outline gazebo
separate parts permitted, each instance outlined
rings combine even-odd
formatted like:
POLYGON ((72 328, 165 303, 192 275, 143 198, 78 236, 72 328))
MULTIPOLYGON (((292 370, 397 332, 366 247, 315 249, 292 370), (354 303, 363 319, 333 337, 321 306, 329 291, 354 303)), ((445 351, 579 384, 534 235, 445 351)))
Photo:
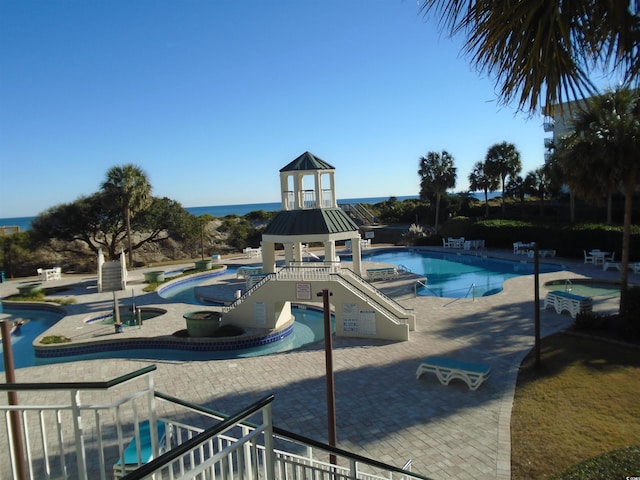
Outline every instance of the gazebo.
POLYGON ((280 170, 281 196, 282 208, 267 226, 262 236, 263 273, 276 273, 276 244, 283 244, 285 253, 285 264, 290 265, 303 261, 303 245, 310 243, 322 243, 324 247, 324 266, 337 266, 336 249, 336 241, 351 241, 353 258, 353 271, 361 276, 361 252, 359 227, 355 223, 337 204, 335 189, 335 168, 309 152, 305 152, 280 170))

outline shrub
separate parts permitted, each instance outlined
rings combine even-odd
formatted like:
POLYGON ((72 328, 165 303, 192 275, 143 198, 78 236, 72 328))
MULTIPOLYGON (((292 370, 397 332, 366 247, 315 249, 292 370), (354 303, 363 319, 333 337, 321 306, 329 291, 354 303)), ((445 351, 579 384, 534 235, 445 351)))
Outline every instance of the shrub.
POLYGON ((640 287, 633 287, 626 290, 625 307, 624 311, 620 312, 622 318, 619 327, 619 334, 625 338, 636 339, 640 339, 640 316, 638 312, 640 312, 640 287))
POLYGON ((611 323, 610 321, 611 317, 605 314, 594 312, 579 312, 576 316, 574 326, 576 330, 581 331, 590 332, 588 331, 604 330, 609 328, 611 323))
POLYGON ((222 325, 213 333, 212 337, 230 337, 239 336, 244 333, 244 329, 238 326, 230 324, 225 324, 227 325, 222 325))
POLYGON ((605 453, 605 454, 583 461, 559 474, 551 478, 554 480, 575 480, 616 479, 632 478, 628 475, 637 475, 640 470, 640 446, 636 445, 605 453))
POLYGON ((72 341, 68 337, 56 335, 49 335, 51 336, 46 336, 41 339, 39 343, 46 344, 52 344, 67 343, 72 341))

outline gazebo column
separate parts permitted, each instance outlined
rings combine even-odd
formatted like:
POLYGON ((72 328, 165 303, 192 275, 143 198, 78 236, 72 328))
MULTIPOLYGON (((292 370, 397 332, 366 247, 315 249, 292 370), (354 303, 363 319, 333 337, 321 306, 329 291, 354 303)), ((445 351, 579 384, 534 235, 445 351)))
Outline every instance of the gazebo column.
POLYGON ((287 242, 283 243, 284 247, 285 259, 285 265, 289 266, 292 262, 296 261, 295 256, 294 248, 295 244, 292 242, 287 242))
POLYGON ((360 236, 352 237, 352 255, 353 269, 354 273, 358 274, 358 275, 362 276, 361 253, 361 249, 360 236))
POLYGON ((276 273, 276 264, 275 243, 262 241, 262 264, 264 273, 276 273))
POLYGON ((335 241, 324 241, 325 262, 324 262, 326 266, 335 266, 335 260, 336 254, 335 241))
POLYGON ((294 245, 294 257, 296 262, 302 262, 303 260, 303 253, 302 242, 296 242, 292 245, 294 245))

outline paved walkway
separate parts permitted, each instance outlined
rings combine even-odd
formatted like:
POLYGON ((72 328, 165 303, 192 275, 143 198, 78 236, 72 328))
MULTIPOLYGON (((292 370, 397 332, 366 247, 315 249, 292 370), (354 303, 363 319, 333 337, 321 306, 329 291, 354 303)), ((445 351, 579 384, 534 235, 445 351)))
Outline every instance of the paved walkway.
MULTIPOLYGON (((417 313, 417 329, 406 342, 334 338, 334 354, 338 447, 398 466, 411 459, 413 471, 437 479, 510 479, 510 418, 518 366, 533 344, 534 320, 534 276, 524 276, 507 281, 502 292, 493 296, 459 300, 429 297, 415 298, 409 281, 376 281, 377 286, 417 313), (422 358, 433 353, 486 362, 492 365, 492 376, 474 393, 460 381, 446 387, 439 384, 434 375, 424 375, 416 381, 415 372, 422 358)), ((17 382, 106 380, 150 364, 156 364, 155 381, 158 390, 229 414, 269 394, 276 394, 273 409, 275 425, 326 442, 325 363, 323 346, 321 342, 291 352, 255 358, 190 362, 174 362, 116 359, 83 361, 18 369, 17 382)), ((115 337, 112 326, 86 325, 84 319, 110 309, 112 293, 98 294, 94 276, 66 276, 50 284, 73 286, 61 295, 73 296, 80 303, 69 306, 69 315, 56 325, 56 331, 75 340, 99 336, 105 339, 115 337)), ((142 329, 132 328, 120 335, 161 336, 185 328, 181 313, 194 306, 164 303, 156 294, 142 294, 143 269, 130 272, 129 283, 138 304, 162 304, 169 314, 146 322, 142 329)), ((541 275, 541 300, 545 294, 543 283, 551 279, 588 277, 617 280, 620 273, 555 257, 549 261, 566 265, 564 271, 541 275)), ((542 336, 546 336, 570 326, 572 318, 544 309, 541 313, 542 336)), ((233 276, 228 275, 209 282, 224 295, 230 295, 239 285, 233 276)), ((23 279, 0 284, 0 298, 17 292, 16 286, 27 281, 23 279)), ((616 310, 616 301, 595 304, 595 310, 616 310)), ((509 252, 489 251, 486 255, 514 258, 509 252)), ((247 263, 242 258, 223 262, 247 263)))

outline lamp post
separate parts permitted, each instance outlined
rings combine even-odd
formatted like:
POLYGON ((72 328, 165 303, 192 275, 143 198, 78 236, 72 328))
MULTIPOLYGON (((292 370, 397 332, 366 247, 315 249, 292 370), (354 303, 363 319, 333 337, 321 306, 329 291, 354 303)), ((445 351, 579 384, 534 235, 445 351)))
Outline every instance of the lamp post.
MULTIPOLYGON (((331 294, 328 289, 323 289, 317 296, 323 296, 324 326, 325 353, 326 369, 326 392, 328 423, 328 442, 330 446, 337 447, 336 419, 335 398, 335 391, 333 365, 332 350, 332 333, 330 317, 330 306, 329 297, 331 294)), ((330 463, 336 464, 336 455, 330 454, 330 463)))
POLYGON ((539 247, 537 241, 534 244, 534 311, 535 333, 535 364, 538 369, 541 365, 540 326, 540 309, 539 286, 539 247))
MULTIPOLYGON (((14 466, 17 479, 22 480, 27 478, 27 471, 25 462, 20 413, 17 409, 10 412, 10 426, 12 441, 15 447, 13 452, 14 458, 12 459, 14 466)), ((16 383, 14 362, 11 338, 10 323, 2 318, 0 325, 3 349, 3 357, 5 369, 6 384, 16 383)), ((9 405, 18 405, 17 391, 7 391, 9 405)))

